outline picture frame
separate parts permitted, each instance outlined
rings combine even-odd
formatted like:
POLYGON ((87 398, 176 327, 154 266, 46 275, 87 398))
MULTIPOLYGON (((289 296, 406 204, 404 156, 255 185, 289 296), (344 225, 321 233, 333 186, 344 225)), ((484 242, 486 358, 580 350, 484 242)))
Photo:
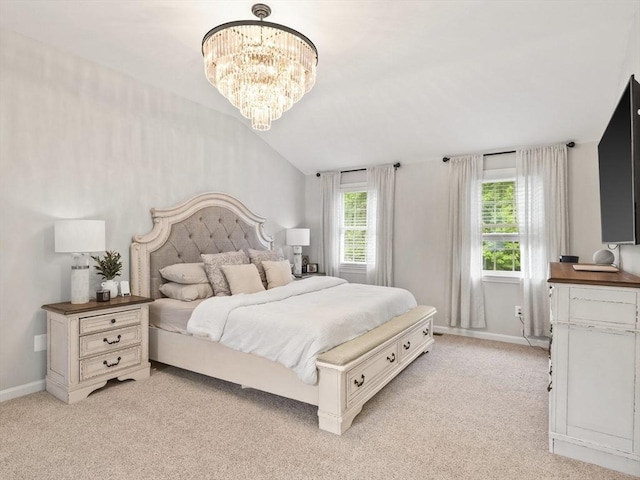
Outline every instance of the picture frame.
POLYGON ((318 264, 316 263, 308 263, 307 266, 307 273, 318 273, 318 264))
POLYGON ((302 273, 307 273, 307 266, 309 262, 309 256, 307 255, 302 255, 302 273))

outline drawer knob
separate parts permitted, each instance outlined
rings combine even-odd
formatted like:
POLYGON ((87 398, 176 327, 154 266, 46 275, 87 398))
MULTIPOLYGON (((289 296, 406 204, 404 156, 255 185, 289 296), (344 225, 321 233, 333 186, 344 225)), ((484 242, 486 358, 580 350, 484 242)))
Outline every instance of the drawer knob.
POLYGON ((406 344, 403 344, 403 348, 406 350, 408 350, 411 346, 411 344, 409 340, 406 344))
POLYGON ((426 336, 430 335, 429 334, 429 328, 428 328, 424 330, 423 329, 423 334, 426 336))
POLYGON ((360 387, 364 384, 365 380, 365 377, 363 373, 361 376, 361 381, 359 382, 357 378, 356 380, 355 378, 354 383, 358 388, 360 387))
POLYGON ((103 339, 103 343, 104 342, 110 345, 119 343, 121 339, 121 335, 119 334, 117 337, 117 339, 113 341, 110 341, 106 338, 103 339))
POLYGON ((114 324, 116 323, 116 319, 114 317, 112 320, 111 318, 111 323, 114 324))
POLYGON ((392 353, 391 356, 388 356, 386 357, 389 362, 392 363, 394 362, 396 358, 395 353, 392 353))
POLYGON ((116 362, 111 364, 108 363, 106 359, 103 363, 103 364, 107 366, 107 368, 109 368, 115 366, 119 364, 121 360, 121 357, 118 357, 116 362))

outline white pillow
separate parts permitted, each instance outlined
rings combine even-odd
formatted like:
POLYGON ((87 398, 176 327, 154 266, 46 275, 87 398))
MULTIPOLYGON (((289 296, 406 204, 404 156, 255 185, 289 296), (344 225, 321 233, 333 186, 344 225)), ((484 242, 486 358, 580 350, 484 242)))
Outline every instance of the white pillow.
POLYGON ((229 284, 232 295, 247 293, 247 294, 260 292, 265 290, 260 278, 257 268, 254 264, 245 264, 241 265, 222 265, 221 268, 229 284))
POLYGON ((174 282, 163 283, 158 289, 166 296, 173 299, 189 302, 198 299, 208 298, 213 296, 213 289, 209 283, 189 284, 182 284, 174 282))
POLYGON ((287 260, 281 261, 270 261, 266 260, 261 262, 264 268, 268 285, 267 288, 270 289, 287 285, 292 281, 291 266, 287 260))
POLYGON ((206 274, 203 263, 181 263, 170 265, 159 270, 162 277, 170 282, 175 282, 183 284, 193 284, 208 283, 209 281, 206 274))

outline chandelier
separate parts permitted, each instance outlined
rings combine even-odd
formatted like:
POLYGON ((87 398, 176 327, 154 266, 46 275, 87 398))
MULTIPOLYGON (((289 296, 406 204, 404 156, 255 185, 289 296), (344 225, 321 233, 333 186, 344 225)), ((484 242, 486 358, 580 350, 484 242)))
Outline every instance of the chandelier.
POLYGON ((252 6, 252 12, 259 20, 236 21, 223 24, 212 29, 203 37, 202 46, 206 76, 209 82, 242 113, 244 117, 250 119, 255 130, 264 131, 269 130, 272 121, 277 119, 312 88, 315 82, 318 57, 316 47, 308 38, 293 29, 278 24, 262 21, 272 13, 270 8, 263 4, 257 4, 252 6))

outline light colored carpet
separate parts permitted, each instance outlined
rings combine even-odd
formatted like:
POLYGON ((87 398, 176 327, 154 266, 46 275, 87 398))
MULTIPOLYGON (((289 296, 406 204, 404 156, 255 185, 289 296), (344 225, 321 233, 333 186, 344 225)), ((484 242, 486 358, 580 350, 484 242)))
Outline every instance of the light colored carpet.
POLYGON ((452 336, 437 336, 434 351, 421 357, 366 405, 352 427, 341 437, 318 430, 315 407, 169 367, 156 365, 147 381, 112 382, 75 405, 66 405, 44 391, 0 404, 0 478, 5 479, 403 479, 596 479, 607 480, 633 478, 602 468, 548 453, 547 353, 542 349, 452 336))

